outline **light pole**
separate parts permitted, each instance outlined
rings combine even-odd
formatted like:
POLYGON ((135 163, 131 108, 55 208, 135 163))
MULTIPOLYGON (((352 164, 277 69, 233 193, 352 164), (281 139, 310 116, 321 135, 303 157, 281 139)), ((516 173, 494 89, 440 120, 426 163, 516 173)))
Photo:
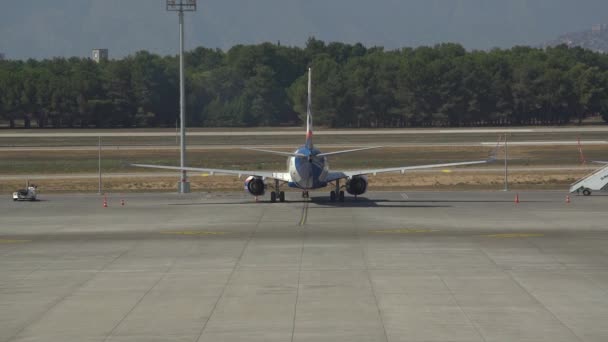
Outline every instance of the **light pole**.
POLYGON ((102 190, 102 173, 101 164, 102 144, 102 138, 103 137, 99 136, 98 141, 98 191, 99 195, 102 195, 103 191, 102 190))
POLYGON ((507 133, 505 133, 504 144, 504 191, 509 191, 508 180, 508 150, 507 133))
POLYGON ((178 12, 180 29, 180 66, 179 70, 180 74, 180 166, 182 169, 178 189, 179 193, 190 193, 190 184, 187 178, 187 172, 183 169, 186 165, 186 160, 185 156, 186 148, 186 129, 185 125, 186 121, 185 114, 185 96, 184 73, 184 12, 192 12, 196 11, 197 5, 196 0, 166 0, 166 7, 167 11, 178 12))

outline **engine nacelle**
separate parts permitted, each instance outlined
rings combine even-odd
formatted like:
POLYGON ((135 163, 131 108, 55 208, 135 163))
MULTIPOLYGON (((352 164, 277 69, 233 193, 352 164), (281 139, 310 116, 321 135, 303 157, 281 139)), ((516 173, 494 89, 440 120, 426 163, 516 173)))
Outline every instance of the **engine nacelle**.
POLYGON ((263 196, 265 192, 265 185, 263 179, 257 177, 251 176, 246 179, 244 186, 244 189, 252 195, 255 196, 263 196))
POLYGON ((354 195, 360 195, 364 194, 367 190, 368 182, 368 180, 366 176, 355 176, 348 180, 346 184, 346 189, 349 194, 354 195))

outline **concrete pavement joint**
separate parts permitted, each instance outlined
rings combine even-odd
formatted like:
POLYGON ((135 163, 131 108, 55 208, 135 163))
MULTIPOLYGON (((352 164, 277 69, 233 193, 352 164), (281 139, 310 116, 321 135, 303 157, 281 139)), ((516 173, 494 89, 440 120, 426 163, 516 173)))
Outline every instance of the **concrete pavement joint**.
POLYGON ((115 331, 143 300, 163 279, 165 279, 175 264, 175 258, 165 271, 149 289, 143 294, 125 315, 116 323, 112 329, 106 336, 103 341, 108 341, 109 338, 113 337, 115 331))
MULTIPOLYGON (((539 300, 531 293, 513 276, 512 271, 504 270, 504 272, 514 284, 527 294, 529 297, 547 312, 558 322, 568 330, 574 336, 581 342, 584 340, 577 335, 563 322, 551 311, 539 300)), ((480 252, 484 255, 494 264, 497 269, 500 269, 499 265, 497 264, 495 260, 488 255, 484 249, 479 246, 478 248, 480 252)))
MULTIPOLYGON (((38 322, 52 310, 58 305, 74 294, 78 289, 83 287, 91 281, 97 276, 98 272, 94 272, 88 279, 86 279, 75 286, 68 292, 64 295, 54 301, 50 304, 48 308, 28 322, 16 332, 13 336, 9 337, 6 341, 11 341, 15 339, 24 331, 30 326, 36 322, 38 322)), ((126 249, 117 256, 103 266, 99 271, 102 271, 126 254, 130 248, 126 249)), ((131 247, 131 248, 138 243, 136 241, 131 247)))
POLYGON ((577 340, 582 342, 585 341, 582 337, 578 336, 569 326, 557 317, 555 313, 548 309, 544 303, 543 303, 526 288, 513 276, 512 271, 507 271, 505 272, 514 283, 531 298, 535 302, 565 328, 574 336, 577 340))
POLYGON ((219 303, 224 296, 225 292, 238 268, 245 253, 253 237, 256 233, 261 223, 267 209, 263 209, 259 218, 256 223, 254 231, 250 233, 247 239, 239 256, 236 261, 228 278, 222 289, 222 291, 218 298, 215 302, 197 337, 196 342, 200 341, 208 324, 216 309, 219 303))
POLYGON ((298 271, 298 280, 296 286, 296 296, 294 306, 294 313, 292 327, 291 342, 295 341, 294 340, 296 323, 297 313, 297 308, 299 300, 300 290, 299 292, 300 287, 302 268, 305 240, 306 236, 305 230, 302 237, 302 241, 300 251, 300 259, 298 271))
POLYGON ((36 203, 36 210, 7 201, 0 203, 1 239, 33 241, 0 245, 0 274, 5 274, 0 284, 0 342, 28 340, 65 341, 83 336, 100 341, 128 340, 209 341, 329 339, 333 341, 454 340, 480 341, 544 339, 554 341, 607 340, 608 332, 603 327, 608 280, 606 275, 608 235, 606 225, 608 196, 586 197, 584 205, 565 208, 563 191, 526 191, 526 208, 511 206, 512 194, 495 191, 408 191, 409 199, 419 205, 382 207, 382 202, 403 203, 402 191, 368 193, 369 200, 336 205, 324 200, 309 202, 310 221, 301 229, 298 225, 304 200, 275 205, 243 204, 244 194, 237 191, 219 195, 130 194, 130 199, 136 206, 107 214, 99 209, 97 194, 48 195, 49 200, 36 203), (195 206, 169 206, 168 202, 199 203, 195 206), (222 204, 207 207, 221 196, 222 204), (87 315, 87 308, 95 308, 96 315, 87 315), (165 277, 146 295, 152 284, 165 277), (229 233, 217 236, 206 232, 229 233))
MULTIPOLYGON (((367 253, 367 249, 362 240, 362 235, 359 233, 357 233, 358 237, 359 245, 361 249, 361 252, 364 264, 364 270, 367 277, 368 282, 370 286, 371 290, 377 309, 377 311, 382 329, 384 341, 388 342, 388 335, 385 323, 384 322, 383 313, 381 309, 375 287, 372 280, 369 263, 369 259, 367 253)), ((355 225, 354 217, 351 217, 353 226, 355 225)))
POLYGON ((483 335, 479 327, 475 324, 471 318, 467 313, 462 307, 451 288, 449 287, 443 278, 440 274, 436 274, 450 294, 450 295, 456 304, 457 304, 460 311, 466 318, 470 325, 470 326, 474 328, 477 334, 478 334, 482 341, 486 342, 487 341, 485 337, 483 335))

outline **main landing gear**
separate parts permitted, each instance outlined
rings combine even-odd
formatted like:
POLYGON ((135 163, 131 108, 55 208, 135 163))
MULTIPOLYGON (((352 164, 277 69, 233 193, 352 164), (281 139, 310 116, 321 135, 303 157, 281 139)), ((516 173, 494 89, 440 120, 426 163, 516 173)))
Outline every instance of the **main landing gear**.
POLYGON ((271 202, 273 203, 277 202, 277 198, 280 202, 285 202, 285 195, 284 191, 279 191, 280 187, 280 183, 279 180, 275 180, 274 191, 270 193, 271 197, 271 202))
POLYGON ((309 198, 309 192, 307 191, 303 191, 302 194, 302 198, 306 198, 305 199, 309 198))
POLYGON ((330 201, 332 202, 336 202, 334 201, 339 200, 339 202, 344 202, 345 200, 345 195, 344 191, 340 190, 340 181, 338 180, 336 180, 335 191, 331 191, 330 194, 330 201))

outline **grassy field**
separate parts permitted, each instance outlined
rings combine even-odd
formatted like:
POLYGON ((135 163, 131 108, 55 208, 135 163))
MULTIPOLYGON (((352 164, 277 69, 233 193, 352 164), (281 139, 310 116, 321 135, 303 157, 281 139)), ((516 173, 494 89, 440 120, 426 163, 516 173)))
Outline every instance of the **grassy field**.
MULTIPOLYGON (((26 152, 0 151, 0 175, 23 175, 24 179, 0 180, 0 192, 9 192, 21 187, 28 175, 52 175, 36 182, 44 192, 70 192, 75 191, 96 192, 98 187, 97 179, 94 175, 97 171, 97 151, 53 151, 30 151, 26 152), (93 174, 88 178, 68 179, 65 174, 93 174)), ((580 167, 578 161, 578 150, 572 146, 537 147, 513 146, 509 151, 509 166, 515 171, 510 173, 510 180, 513 187, 523 189, 566 189, 567 185, 588 173, 594 166, 580 167)), ((379 175, 370 178, 370 189, 381 190, 420 189, 500 189, 503 183, 502 160, 493 164, 479 166, 411 173, 406 175, 392 174, 379 175)), ((109 192, 175 191, 177 176, 155 176, 156 170, 129 167, 128 163, 142 163, 175 165, 179 163, 177 151, 157 150, 103 150, 102 167, 104 174, 119 173, 148 173, 146 177, 127 176, 104 179, 104 188, 109 192)), ((485 159, 491 147, 442 147, 402 147, 365 151, 331 158, 331 169, 356 169, 411 165, 468 160, 485 159)), ((235 149, 213 149, 209 150, 193 150, 188 153, 189 164, 193 166, 250 170, 285 170, 287 165, 283 157, 235 149)), ((241 190, 243 180, 236 177, 224 176, 205 177, 200 174, 190 173, 193 191, 241 190)), ((588 146, 585 151, 587 159, 603 159, 605 146, 588 146)))
MULTIPOLYGON (((434 147, 396 147, 358 152, 329 158, 331 169, 355 169, 399 166, 486 159, 492 148, 486 147, 432 146, 434 147)), ((98 171, 98 154, 96 150, 74 151, 59 150, 53 151, 0 151, 0 175, 86 173, 93 173, 98 171)), ((286 170, 286 161, 284 157, 238 149, 190 149, 187 157, 189 166, 198 167, 227 168, 249 170, 286 170)), ((102 151, 102 170, 106 173, 155 172, 155 170, 132 168, 129 163, 140 163, 166 165, 179 165, 179 154, 177 150, 152 149, 148 150, 132 150, 107 148, 102 151)), ((576 146, 514 146, 509 148, 509 165, 515 167, 578 166, 579 154, 576 146)), ((586 146, 585 153, 587 159, 606 159, 605 146, 586 146)), ((335 149, 325 149, 330 152, 335 149)))
MULTIPOLYGON (((420 134, 368 134, 346 135, 323 135, 319 134, 315 136, 315 144, 322 145, 380 145, 433 144, 446 144, 492 142, 497 141, 498 134, 492 133, 443 134, 425 133, 422 129, 420 134)), ((304 134, 275 135, 271 136, 259 135, 211 136, 187 136, 188 145, 216 146, 221 145, 256 146, 273 145, 291 146, 295 147, 301 145, 304 139, 304 134)), ((98 137, 94 136, 76 137, 68 137, 59 135, 51 137, 3 137, 0 131, 0 147, 51 146, 87 146, 94 147, 98 145, 98 137)), ((579 137, 583 140, 607 140, 608 136, 607 132, 588 131, 590 132, 548 132, 514 133, 509 135, 509 141, 570 141, 575 142, 579 137)), ((103 145, 112 147, 143 146, 178 146, 177 136, 116 136, 102 138, 103 145)), ((292 129, 278 132, 293 132, 292 129)), ((104 133, 121 132, 112 130, 104 133)), ((78 133, 83 131, 68 131, 72 133, 78 133)))
MULTIPOLYGON (((503 174, 499 172, 482 171, 473 173, 455 172, 450 173, 436 172, 418 172, 404 175, 388 174, 370 176, 370 190, 390 190, 395 191, 404 190, 499 190, 503 188, 503 174)), ((569 184, 586 174, 587 170, 570 170, 547 173, 513 172, 509 174, 510 188, 516 190, 545 189, 562 190, 567 191, 569 184)), ((112 193, 176 191, 177 175, 161 177, 134 177, 104 178, 103 183, 104 192, 112 193)), ((90 192, 94 193, 98 191, 98 181, 95 177, 83 179, 47 179, 35 181, 41 193, 66 192, 90 192)), ((243 187, 243 180, 233 176, 209 176, 191 175, 190 179, 192 190, 196 192, 231 191, 241 191, 243 187)), ((9 193, 24 186, 24 181, 18 180, 0 181, 0 193, 9 193)), ((329 192, 330 188, 317 190, 322 193, 329 192)), ((285 186, 286 191, 291 190, 285 186)))
MULTIPOLYGON (((0 135, 0 191, 7 192, 22 186, 28 175, 47 175, 44 180, 37 181, 43 191, 97 191, 97 179, 93 176, 98 170, 97 137, 53 137, 7 138, 0 135), (11 146, 43 147, 47 150, 30 149, 25 151, 10 150, 11 146), (91 177, 66 178, 66 174, 84 175, 91 173, 91 177), (65 150, 60 147, 90 147, 92 148, 80 150, 65 150), (17 176, 8 180, 7 175, 17 176)), ((368 146, 387 145, 391 147, 331 157, 330 168, 336 170, 362 169, 486 159, 493 146, 457 146, 461 144, 497 141, 497 133, 429 134, 345 135, 317 135, 314 142, 325 152, 341 149, 330 145, 368 146), (415 144, 431 144, 431 146, 419 146, 415 144)), ((104 182, 107 191, 175 191, 177 178, 158 175, 156 170, 133 168, 128 164, 135 163, 179 165, 179 155, 175 137, 134 137, 123 136, 103 138, 102 169, 104 174, 128 173, 146 173, 146 177, 125 176, 108 178, 104 182)), ((250 170, 286 170, 286 161, 284 157, 242 150, 233 146, 258 146, 269 145, 292 146, 281 150, 290 151, 303 142, 301 135, 288 135, 274 136, 193 136, 187 141, 192 145, 187 154, 188 166, 250 170)), ((516 172, 511 172, 510 179, 515 188, 563 189, 596 166, 579 167, 579 150, 575 145, 566 146, 557 144, 552 146, 524 146, 510 145, 509 150, 509 165, 516 172)), ((379 190, 402 189, 498 189, 502 187, 502 154, 496 163, 472 168, 456 169, 449 173, 439 171, 419 172, 402 176, 393 174, 370 177, 370 188, 379 190)), ((547 133, 517 133, 510 136, 510 141, 575 141, 579 136, 584 140, 605 140, 607 132, 551 132, 547 133)), ((193 191, 240 190, 243 182, 235 177, 203 177, 199 174, 191 173, 193 191)), ((608 160, 606 145, 584 145, 587 160, 608 160)), ((287 134, 297 129, 283 129, 287 134)), ((78 130, 66 130, 65 132, 83 132, 78 130)))

